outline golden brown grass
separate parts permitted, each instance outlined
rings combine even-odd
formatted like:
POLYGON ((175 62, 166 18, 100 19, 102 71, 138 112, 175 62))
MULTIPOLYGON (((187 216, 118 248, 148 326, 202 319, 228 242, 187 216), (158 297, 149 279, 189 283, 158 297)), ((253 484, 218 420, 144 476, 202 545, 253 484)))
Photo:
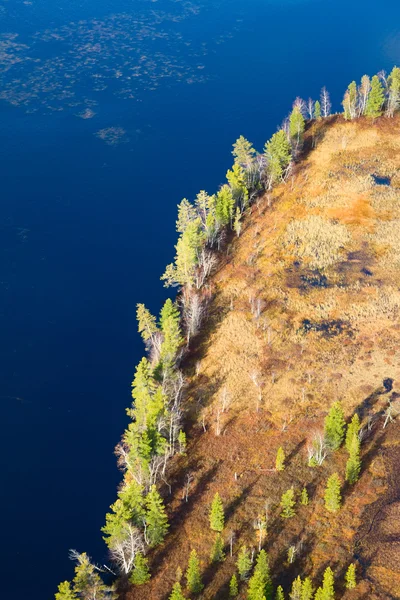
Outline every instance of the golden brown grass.
MULTIPOLYGON (((400 589, 400 564, 393 544, 389 561, 385 561, 389 523, 399 521, 397 504, 386 516, 372 543, 360 537, 374 503, 382 501, 400 487, 400 475, 387 480, 388 466, 380 454, 382 448, 393 448, 398 436, 395 423, 383 431, 381 421, 363 447, 363 473, 359 483, 345 493, 344 505, 337 518, 325 512, 322 498, 326 478, 336 470, 343 476, 347 453, 343 450, 328 458, 320 469, 307 468, 306 446, 313 431, 319 429, 332 401, 341 400, 348 418, 358 406, 364 421, 386 407, 388 395, 381 382, 390 377, 399 391, 400 371, 400 328, 397 324, 400 306, 399 275, 400 251, 399 232, 400 198, 400 119, 346 122, 334 117, 331 126, 325 127, 317 147, 299 164, 293 178, 252 209, 240 238, 232 242, 226 264, 213 278, 214 298, 208 323, 187 365, 188 387, 189 448, 186 457, 177 457, 168 476, 173 495, 166 497, 172 525, 166 544, 153 555, 154 577, 149 584, 128 590, 127 600, 167 598, 178 567, 185 569, 190 548, 198 549, 207 586, 201 598, 227 598, 226 585, 234 570, 234 558, 228 557, 222 565, 211 567, 208 558, 214 536, 208 526, 208 508, 214 493, 218 490, 229 512, 225 533, 235 529, 234 554, 243 543, 256 546, 255 518, 269 505, 270 515, 266 545, 275 582, 286 586, 298 574, 309 574, 319 586, 322 571, 329 563, 337 574, 338 590, 343 593, 343 571, 357 554, 364 581, 345 599, 388 599, 390 589, 400 589), (310 488, 310 506, 298 507, 296 517, 283 522, 279 515, 280 494, 293 484, 298 493, 305 484, 310 488), (273 471, 277 447, 283 446, 289 458, 286 470, 279 474, 273 471), (302 540, 304 550, 292 566, 285 565, 287 548, 302 540), (188 503, 181 500, 186 473, 194 475, 188 503), (392 177, 392 187, 386 188, 374 184, 372 174, 392 177), (215 435, 218 418, 222 435, 215 435), (195 364, 200 362, 199 375, 195 375, 195 364), (223 408, 222 395, 230 399, 223 408)), ((246 598, 243 587, 239 598, 246 598)))

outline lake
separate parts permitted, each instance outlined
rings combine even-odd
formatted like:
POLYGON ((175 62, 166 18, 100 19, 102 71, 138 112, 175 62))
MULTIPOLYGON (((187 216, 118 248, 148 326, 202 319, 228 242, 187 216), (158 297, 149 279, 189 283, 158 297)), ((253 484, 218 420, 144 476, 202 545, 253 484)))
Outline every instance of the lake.
POLYGON ((348 82, 400 63, 400 3, 392 1, 296 0, 106 0, 33 1, 3 0, 0 4, 0 167, 1 182, 0 236, 1 420, 1 510, 3 518, 1 550, 2 598, 51 600, 59 581, 72 577, 74 567, 67 557, 70 548, 88 552, 99 564, 106 560, 106 549, 99 531, 120 479, 112 452, 127 422, 124 409, 130 404, 130 384, 144 348, 136 331, 135 304, 142 301, 156 313, 167 294, 158 278, 174 254, 176 205, 184 197, 192 198, 199 190, 216 191, 231 163, 231 144, 242 133, 260 150, 290 109, 295 96, 318 98, 320 87, 327 85, 336 111, 348 82))

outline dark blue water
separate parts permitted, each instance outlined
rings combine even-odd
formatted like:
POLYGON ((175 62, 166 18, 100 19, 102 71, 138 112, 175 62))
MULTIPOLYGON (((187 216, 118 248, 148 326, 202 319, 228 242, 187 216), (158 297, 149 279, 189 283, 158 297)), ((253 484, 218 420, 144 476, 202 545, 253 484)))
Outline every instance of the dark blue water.
POLYGON ((337 111, 345 87, 352 79, 400 64, 400 7, 399 3, 332 0, 265 0, 195 1, 190 5, 164 0, 57 2, 43 0, 27 4, 12 0, 0 4, 1 33, 20 33, 12 42, 24 44, 25 49, 8 48, 1 85, 8 95, 0 104, 0 261, 1 406, 2 432, 0 437, 2 534, 1 538, 2 598, 50 600, 58 582, 73 575, 67 549, 85 550, 99 562, 106 560, 100 529, 119 479, 112 450, 126 424, 124 409, 130 402, 130 381, 143 349, 136 331, 135 304, 142 301, 157 312, 166 294, 158 278, 173 255, 175 208, 183 196, 193 197, 201 188, 213 193, 231 162, 231 143, 242 133, 260 148, 285 116, 295 95, 316 97, 324 84, 329 88, 337 111), (95 135, 99 130, 121 127, 117 143, 111 146, 95 135), (104 43, 92 37, 95 18, 111 33, 104 43), (164 37, 140 36, 132 18, 138 15, 140 27, 151 26, 164 37), (150 59, 135 78, 128 67, 150 59), (88 120, 75 116, 88 108, 97 114, 88 120), (100 53, 87 49, 88 40, 103 45, 100 53), (68 82, 72 100, 61 95, 68 82), (43 40, 45 29, 59 36, 43 40), (95 91, 98 81, 107 88, 95 91), (16 56, 24 61, 10 65, 16 56), (80 65, 81 54, 88 62, 80 65))

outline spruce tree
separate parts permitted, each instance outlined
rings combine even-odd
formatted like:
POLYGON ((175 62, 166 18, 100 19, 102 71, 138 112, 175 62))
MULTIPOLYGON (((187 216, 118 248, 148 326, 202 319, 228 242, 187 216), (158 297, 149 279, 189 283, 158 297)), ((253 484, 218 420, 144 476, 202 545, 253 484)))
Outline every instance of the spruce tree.
POLYGON ((269 141, 265 144, 264 153, 267 163, 267 174, 270 179, 272 185, 278 183, 284 176, 287 168, 291 161, 291 146, 287 138, 287 136, 284 130, 280 130, 273 135, 269 141))
POLYGON ((190 554, 188 566, 186 573, 187 587, 190 592, 196 594, 200 593, 203 590, 204 586, 201 579, 199 559, 195 550, 192 550, 190 554))
POLYGON ((353 589, 355 588, 357 584, 356 579, 356 567, 354 563, 351 563, 348 568, 345 577, 346 585, 346 589, 353 589))
POLYGON ((358 481, 361 469, 360 446, 360 441, 358 435, 354 434, 350 447, 349 452, 349 458, 346 464, 346 479, 351 485, 358 481))
POLYGON ((140 585, 146 583, 151 577, 148 565, 148 561, 146 557, 140 552, 138 552, 135 557, 134 562, 134 568, 129 579, 130 583, 136 585, 140 585))
POLYGON ((331 407, 329 412, 325 420, 325 425, 324 432, 325 440, 330 449, 337 450, 341 445, 344 439, 345 425, 344 413, 340 402, 335 402, 331 407))
POLYGON ((250 557, 250 553, 246 546, 242 546, 239 552, 237 563, 236 562, 239 576, 242 581, 247 579, 252 566, 252 562, 250 557))
POLYGON ((314 600, 325 600, 324 595, 324 593, 322 587, 319 587, 316 591, 314 598, 314 600))
POLYGON ((354 414, 350 422, 347 427, 346 434, 345 445, 348 452, 350 452, 354 436, 358 436, 360 428, 360 420, 358 414, 354 414))
POLYGON ((306 487, 303 487, 301 494, 300 503, 305 506, 309 504, 309 499, 308 492, 306 487))
POLYGON ((306 577, 302 583, 301 598, 301 600, 312 600, 314 592, 311 578, 310 577, 306 577))
POLYGON ((154 484, 150 490, 146 498, 146 509, 147 507, 145 518, 147 526, 147 534, 149 541, 149 545, 153 547, 159 544, 163 541, 169 527, 168 520, 162 499, 154 484))
POLYGON ((180 582, 176 582, 173 586, 172 591, 169 597, 169 600, 186 600, 185 595, 184 597, 182 590, 180 582))
POLYGON ((261 600, 263 597, 266 600, 272 600, 272 583, 270 573, 268 558, 265 550, 261 550, 258 555, 253 574, 249 581, 248 588, 248 592, 247 596, 248 600, 261 600))
POLYGON ((318 100, 315 102, 314 109, 314 116, 316 120, 320 120, 321 118, 321 106, 319 101, 318 100))
POLYGON ((160 360, 164 368, 171 368, 175 362, 179 347, 183 344, 183 338, 181 333, 180 318, 180 313, 175 303, 173 303, 171 299, 167 299, 161 311, 160 318, 160 325, 163 336, 163 340, 161 344, 160 355, 160 360))
POLYGON ((285 468, 285 457, 286 459, 285 453, 282 447, 279 447, 277 452, 276 459, 276 465, 275 467, 278 472, 283 471, 285 468))
POLYGON ((278 586, 277 590, 276 591, 275 600, 285 600, 285 598, 282 586, 278 586))
POLYGON ((65 581, 61 583, 60 583, 58 587, 58 591, 55 595, 55 600, 76 600, 77 596, 71 587, 71 585, 69 581, 65 581))
POLYGON ((232 168, 232 170, 228 170, 226 176, 232 192, 232 194, 236 204, 240 207, 241 211, 247 208, 249 195, 247 188, 246 183, 245 171, 239 164, 235 163, 232 168))
POLYGON ((236 598, 238 595, 239 591, 237 578, 235 574, 231 577, 229 585, 229 597, 232 598, 236 598))
POLYGON ((296 502, 295 501, 295 493, 293 488, 290 489, 283 493, 281 497, 281 501, 280 504, 282 508, 281 517, 285 518, 289 518, 295 515, 294 507, 296 502))
POLYGON ((326 487, 324 496, 325 500, 325 505, 327 509, 331 512, 336 512, 340 509, 341 505, 341 484, 339 476, 336 472, 329 477, 326 487))
POLYGON ((232 225, 233 218, 235 205, 235 201, 232 194, 231 188, 225 183, 216 194, 216 206, 215 208, 217 224, 218 227, 232 225))
POLYGON ((301 600, 302 588, 302 581, 300 576, 299 576, 293 581, 290 595, 289 593, 290 600, 301 600))
POLYGON ((215 531, 222 532, 224 527, 224 519, 225 521, 224 513, 224 509, 223 504, 218 492, 214 496, 211 506, 209 518, 210 522, 210 528, 215 531))
POLYGON ((136 316, 138 323, 138 330, 141 335, 144 342, 146 342, 154 338, 157 331, 156 319, 145 306, 144 304, 137 304, 137 309, 136 316))
POLYGON ((218 533, 215 539, 211 552, 210 556, 210 560, 212 563, 219 562, 223 561, 225 557, 224 548, 224 543, 221 535, 218 533))
POLYGON ((387 116, 393 117, 396 112, 400 109, 400 70, 398 67, 394 67, 390 74, 388 78, 388 96, 386 112, 387 116))
POLYGON ((334 577, 332 569, 329 566, 324 572, 322 590, 323 594, 322 596, 323 600, 334 600, 335 596, 334 587, 334 577))
POLYGON ((377 75, 372 77, 371 84, 371 89, 368 98, 365 113, 365 115, 372 118, 376 118, 382 115, 382 108, 385 100, 384 91, 383 87, 377 75))

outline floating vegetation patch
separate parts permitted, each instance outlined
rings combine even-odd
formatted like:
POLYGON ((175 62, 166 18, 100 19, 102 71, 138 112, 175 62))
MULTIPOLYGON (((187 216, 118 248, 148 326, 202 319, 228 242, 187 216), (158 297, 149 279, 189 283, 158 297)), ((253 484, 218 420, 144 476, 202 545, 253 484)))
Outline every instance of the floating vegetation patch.
POLYGON ((112 14, 102 19, 82 20, 20 37, 17 33, 0 35, 0 98, 13 105, 25 107, 27 112, 51 112, 68 109, 85 114, 85 108, 91 108, 100 102, 102 92, 110 93, 120 98, 140 101, 144 93, 155 90, 161 85, 168 86, 182 82, 188 84, 205 82, 207 78, 204 62, 204 57, 215 50, 217 45, 230 38, 241 25, 233 19, 225 25, 227 30, 210 39, 200 39, 196 26, 196 17, 203 7, 201 2, 164 0, 156 5, 152 2, 135 3, 131 13, 112 14), (180 26, 184 21, 189 21, 189 26, 180 26))
POLYGON ((113 146, 129 141, 128 136, 127 138, 126 131, 121 127, 110 127, 99 130, 95 135, 102 140, 107 144, 113 146))
POLYGON ((302 324, 300 331, 305 334, 312 332, 322 333, 324 336, 329 338, 337 336, 343 333, 348 335, 352 335, 352 330, 350 325, 348 322, 341 320, 332 320, 312 321, 308 319, 303 319, 302 324))

